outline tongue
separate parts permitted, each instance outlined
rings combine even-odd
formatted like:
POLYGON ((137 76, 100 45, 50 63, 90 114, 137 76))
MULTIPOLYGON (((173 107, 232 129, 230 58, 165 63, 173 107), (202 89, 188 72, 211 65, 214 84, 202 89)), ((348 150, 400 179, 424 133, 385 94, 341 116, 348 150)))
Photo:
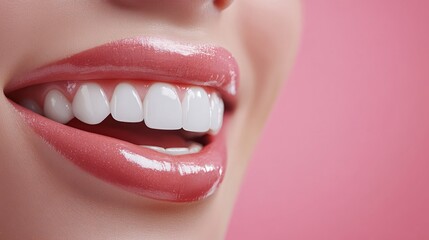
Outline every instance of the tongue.
POLYGON ((143 122, 139 123, 125 123, 116 121, 110 116, 98 125, 88 125, 76 119, 76 118, 72 120, 66 125, 89 132, 107 136, 119 139, 138 145, 158 146, 166 148, 175 147, 188 147, 187 139, 183 135, 181 130, 161 130, 149 129, 143 122))

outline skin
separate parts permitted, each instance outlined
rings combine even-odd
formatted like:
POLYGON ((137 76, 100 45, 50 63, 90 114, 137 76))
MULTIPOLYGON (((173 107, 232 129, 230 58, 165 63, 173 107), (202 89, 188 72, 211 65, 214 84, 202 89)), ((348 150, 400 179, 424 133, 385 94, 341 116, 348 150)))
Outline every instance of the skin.
POLYGON ((257 139, 280 87, 292 65, 299 38, 300 26, 300 4, 298 0, 238 0, 231 3, 227 1, 185 0, 177 1, 121 0, 29 1, 0 1, 0 88, 3 89, 14 76, 80 51, 114 40, 135 36, 156 36, 183 41, 215 43, 226 48, 235 56, 241 70, 241 82, 239 92, 239 102, 228 132, 228 167, 224 181, 217 193, 204 201, 185 204, 175 204, 149 200, 124 191, 92 177, 78 169, 60 155, 52 155, 52 151, 22 122, 4 94, 0 94, 0 195, 0 239, 217 239, 222 239, 225 234, 233 205, 248 161, 257 139))

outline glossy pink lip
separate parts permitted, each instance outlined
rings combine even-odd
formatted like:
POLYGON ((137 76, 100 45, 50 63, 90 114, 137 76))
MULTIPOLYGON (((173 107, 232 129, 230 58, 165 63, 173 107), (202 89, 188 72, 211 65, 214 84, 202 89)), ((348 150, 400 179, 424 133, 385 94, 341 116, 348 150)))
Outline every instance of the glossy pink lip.
POLYGON ((226 49, 212 45, 196 45, 180 43, 164 39, 139 37, 120 40, 96 47, 82 52, 43 67, 15 79, 6 87, 5 91, 10 92, 20 88, 32 85, 55 81, 61 81, 123 79, 129 80, 133 79, 186 84, 213 87, 222 94, 222 98, 229 104, 234 105, 236 98, 239 76, 238 66, 234 58, 226 49))
MULTIPOLYGON (((68 159, 92 175, 136 193, 153 199, 180 202, 194 201, 205 198, 214 192, 222 180, 225 173, 226 161, 225 126, 202 151, 196 154, 177 156, 170 156, 117 139, 84 131, 54 122, 12 103, 28 125, 49 144, 68 159)), ((229 52, 222 48, 206 45, 194 45, 178 43, 167 40, 140 37, 117 41, 93 48, 40 68, 13 80, 6 90, 8 92, 28 86, 52 81, 127 79, 179 83, 204 86, 215 88, 230 105, 235 103, 238 81, 238 69, 237 64, 229 52)))

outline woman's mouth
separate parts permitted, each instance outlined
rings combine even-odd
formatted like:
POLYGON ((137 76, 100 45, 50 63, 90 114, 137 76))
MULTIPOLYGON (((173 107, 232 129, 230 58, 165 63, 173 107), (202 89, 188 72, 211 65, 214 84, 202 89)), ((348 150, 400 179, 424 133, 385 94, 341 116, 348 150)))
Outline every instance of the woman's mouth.
POLYGON ((162 39, 137 37, 139 38, 125 39, 93 48, 47 65, 13 79, 5 89, 5 93, 24 120, 40 137, 55 150, 87 172, 101 179, 146 197, 161 200, 184 202, 203 199, 213 194, 221 182, 225 173, 226 159, 225 125, 235 106, 238 81, 238 67, 232 55, 224 49, 210 45, 193 45, 174 42, 162 39))

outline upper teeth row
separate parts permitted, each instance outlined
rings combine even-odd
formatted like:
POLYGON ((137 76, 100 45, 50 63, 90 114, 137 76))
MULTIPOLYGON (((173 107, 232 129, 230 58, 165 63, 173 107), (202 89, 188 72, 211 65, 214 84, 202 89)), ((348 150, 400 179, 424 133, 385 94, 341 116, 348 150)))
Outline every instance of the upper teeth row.
POLYGON ((188 87, 181 102, 175 87, 169 84, 163 83, 155 83, 150 86, 147 93, 142 101, 137 91, 131 84, 125 83, 121 83, 117 85, 109 102, 104 90, 96 83, 86 83, 80 86, 73 99, 72 103, 58 90, 54 89, 49 91, 45 97, 44 104, 44 115, 53 120, 62 123, 66 123, 75 117, 81 121, 88 124, 97 124, 102 122, 110 113, 115 120, 123 122, 139 122, 144 121, 148 128, 167 130, 183 129, 194 132, 206 132, 210 130, 217 133, 222 125, 224 106, 222 99, 215 93, 209 94, 201 87, 188 87))

